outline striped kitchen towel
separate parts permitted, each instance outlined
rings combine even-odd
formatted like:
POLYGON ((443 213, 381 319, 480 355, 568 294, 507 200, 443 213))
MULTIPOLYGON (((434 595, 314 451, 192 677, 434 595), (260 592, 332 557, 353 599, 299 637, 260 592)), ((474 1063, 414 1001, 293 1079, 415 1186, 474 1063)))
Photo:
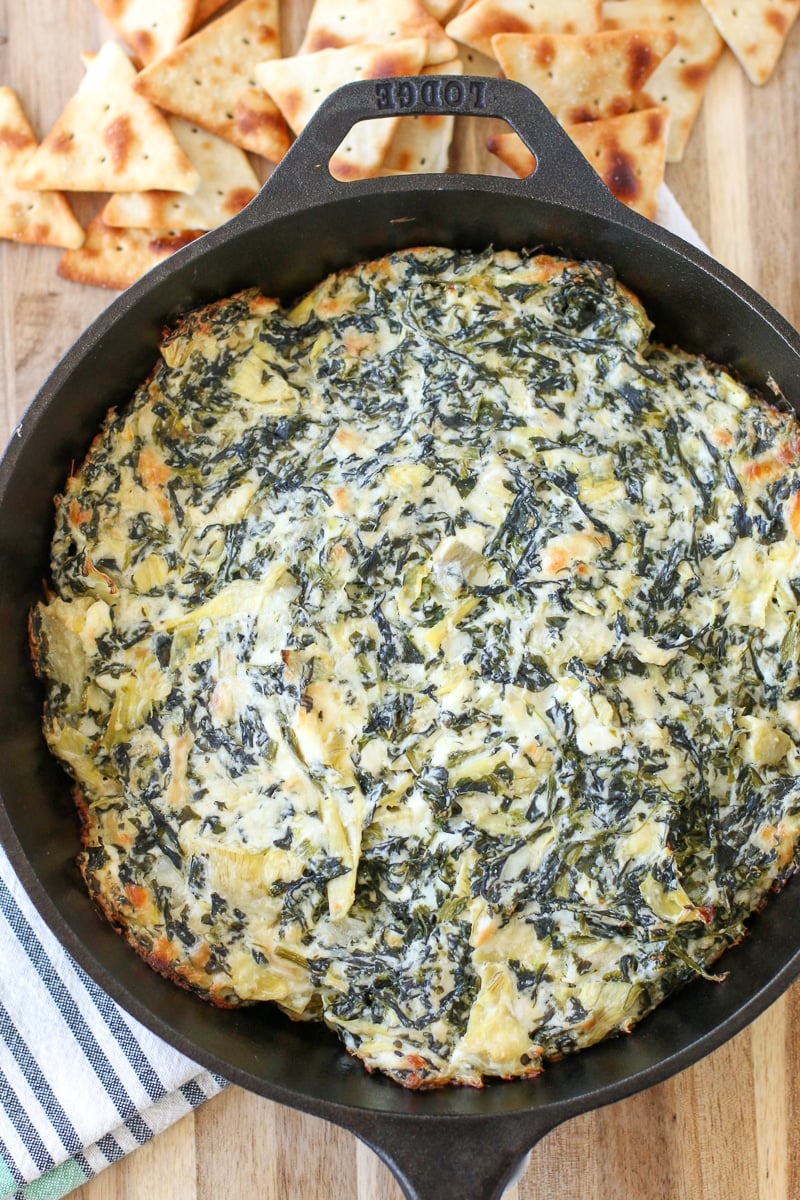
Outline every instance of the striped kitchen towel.
POLYGON ((131 1018, 93 982, 58 943, 31 904, 4 853, 0 850, 0 1161, 0 1200, 56 1200, 145 1142, 222 1089, 226 1082, 176 1051, 131 1018))

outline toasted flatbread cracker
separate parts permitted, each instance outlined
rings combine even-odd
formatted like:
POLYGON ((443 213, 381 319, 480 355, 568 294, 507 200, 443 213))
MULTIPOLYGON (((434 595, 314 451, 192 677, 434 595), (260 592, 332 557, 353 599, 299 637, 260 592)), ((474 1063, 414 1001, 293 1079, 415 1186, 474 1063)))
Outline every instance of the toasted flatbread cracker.
POLYGON ((458 6, 458 0, 423 0, 424 6, 433 18, 441 24, 448 20, 458 6))
POLYGON ((255 64, 280 56, 278 0, 243 0, 235 8, 208 24, 181 44, 177 49, 140 73, 135 86, 141 94, 162 108, 210 131, 242 148, 277 162, 290 146, 291 138, 284 120, 274 103, 258 84, 255 75, 255 64))
POLYGON ((789 33, 800 12, 800 0, 702 0, 718 31, 737 58, 751 81, 757 85, 762 85, 769 79, 779 59, 789 33))
POLYGON ((663 105, 610 118, 567 125, 566 131, 615 196, 635 211, 652 220, 655 215, 658 189, 664 178, 670 118, 669 109, 663 105))
POLYGON ((87 225, 85 242, 80 249, 66 251, 58 265, 58 274, 63 278, 82 283, 117 290, 124 290, 159 262, 201 235, 203 231, 167 231, 108 228, 98 215, 87 225))
POLYGON ((457 47, 420 0, 316 0, 308 21, 305 36, 298 50, 298 54, 306 54, 328 49, 360 44, 393 43, 412 38, 427 38, 428 46, 425 62, 430 64, 448 61, 457 55, 457 47))
POLYGON ((138 191, 158 187, 185 192, 192 192, 199 185, 199 176, 174 138, 164 117, 154 106, 133 90, 136 72, 132 62, 116 43, 106 43, 91 61, 78 89, 51 130, 17 176, 17 186, 39 190, 93 191, 138 191))
POLYGON ((131 48, 141 63, 149 64, 173 49, 189 34, 195 21, 197 0, 111 0, 94 0, 95 4, 117 33, 131 48))
POLYGON ((13 180, 35 151, 37 143, 35 135, 13 90, 8 87, 0 87, 0 237, 26 243, 78 248, 84 241, 84 232, 61 192, 24 190, 17 188, 13 180))
POLYGON ((675 29, 677 44, 655 71, 635 101, 635 108, 646 108, 666 104, 671 114, 667 162, 676 162, 681 160, 701 103, 707 81, 725 45, 699 0, 605 0, 603 7, 603 28, 614 29, 655 27, 675 29))
POLYGON ((494 134, 486 139, 486 148, 497 157, 516 175, 520 178, 525 178, 536 169, 537 162, 536 157, 519 136, 513 132, 498 134, 494 134))
POLYGON ((193 29, 198 29, 203 25, 222 8, 224 7, 228 0, 196 0, 196 9, 193 24, 193 29))
MULTIPOLYGON (((566 126, 566 131, 615 196, 634 210, 651 219, 655 217, 658 188, 664 177, 669 119, 669 110, 662 106, 589 122, 581 122, 566 126)), ((499 158, 519 177, 527 177, 536 167, 536 158, 516 133, 494 135, 487 140, 487 148, 499 158)))
POLYGON ((225 222, 253 199, 259 189, 259 182, 244 151, 208 132, 177 117, 170 117, 169 125, 177 141, 199 173, 201 182, 193 196, 161 190, 138 193, 120 193, 112 196, 100 215, 107 226, 147 229, 210 230, 225 222))
POLYGON ((488 56, 493 57, 492 36, 501 33, 553 33, 582 34, 596 32, 601 26, 601 0, 560 0, 556 3, 532 3, 528 0, 476 0, 452 19, 444 29, 447 34, 458 41, 474 47, 488 56))
MULTIPOLYGON (((340 86, 354 80, 418 74, 422 68, 427 51, 427 41, 423 38, 413 38, 390 44, 366 44, 319 51, 259 64, 256 70, 258 80, 274 99, 293 131, 299 134, 324 99, 340 86)), ((330 172, 339 179, 367 178, 376 175, 401 118, 396 117, 358 122, 350 131, 330 160, 330 172)))
POLYGON ((677 36, 672 29, 608 30, 585 35, 551 35, 499 34, 491 38, 495 55, 506 77, 524 84, 537 94, 562 124, 620 115, 631 110, 636 94, 675 44, 677 36))
MULTIPOLYGON (((436 113, 402 117, 384 158, 380 174, 417 173, 442 173, 447 169, 455 119, 452 114, 436 113)), ((423 68, 422 74, 463 75, 463 64, 459 58, 449 62, 423 68)))

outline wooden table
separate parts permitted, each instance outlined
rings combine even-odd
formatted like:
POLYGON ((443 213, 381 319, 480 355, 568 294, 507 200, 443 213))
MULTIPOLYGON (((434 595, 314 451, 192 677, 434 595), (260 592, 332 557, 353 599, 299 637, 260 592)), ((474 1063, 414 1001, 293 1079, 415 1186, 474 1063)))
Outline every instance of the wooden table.
MULTIPOLYGON (((533 1154, 524 1178, 507 1194, 511 1200, 557 1195, 568 1200, 679 1200, 795 1200, 800 1193, 800 1093, 796 1082, 800 1039, 800 983, 747 1030, 698 1065, 650 1091, 575 1120, 549 1135, 533 1154)), ((713 76, 683 164, 668 169, 668 182, 713 253, 769 299, 796 327, 800 320, 800 23, 770 84, 754 89, 728 53, 713 76)), ((77 1200, 218 1200, 222 1197, 271 1200, 400 1200, 401 1191, 376 1157, 347 1134, 319 1121, 232 1088, 75 1193, 77 1200)), ((6 439, 51 366, 112 295, 61 281, 55 273, 58 251, 0 243, 0 353, 2 361, 2 426, 6 439)), ((17 88, 37 130, 49 128, 82 75, 78 51, 97 48, 107 31, 89 0, 0 0, 0 80, 17 88)), ((283 6, 286 48, 295 47, 310 0, 291 0, 283 6)), ((463 164, 491 170, 478 134, 462 131, 459 144, 463 164)))

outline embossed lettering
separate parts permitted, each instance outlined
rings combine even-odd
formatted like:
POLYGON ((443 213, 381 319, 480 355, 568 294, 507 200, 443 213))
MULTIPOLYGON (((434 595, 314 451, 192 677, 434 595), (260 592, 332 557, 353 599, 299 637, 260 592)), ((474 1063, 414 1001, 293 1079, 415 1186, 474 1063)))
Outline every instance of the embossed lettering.
POLYGON ((376 93, 377 107, 382 110, 395 108, 395 105, 392 90, 392 84, 387 81, 376 83, 376 93))
POLYGON ((417 99, 417 87, 410 81, 402 81, 397 86, 397 99, 401 108, 409 108, 413 107, 417 99))
POLYGON ((402 109, 409 110, 419 107, 434 109, 448 108, 457 110, 486 109, 486 83, 482 80, 463 81, 455 76, 444 80, 437 78, 427 78, 418 83, 408 79, 379 81, 375 86, 376 106, 381 111, 402 109))
POLYGON ((469 91, 475 108, 481 109, 485 109, 485 91, 486 85, 484 81, 478 80, 471 80, 469 83, 469 91))
POLYGON ((466 96, 466 90, 464 85, 461 80, 453 78, 447 81, 443 88, 444 100, 449 107, 463 107, 466 96))
POLYGON ((442 107, 441 88, 441 80, 435 78, 426 80, 421 85, 419 91, 420 98, 423 104, 438 107, 442 107))

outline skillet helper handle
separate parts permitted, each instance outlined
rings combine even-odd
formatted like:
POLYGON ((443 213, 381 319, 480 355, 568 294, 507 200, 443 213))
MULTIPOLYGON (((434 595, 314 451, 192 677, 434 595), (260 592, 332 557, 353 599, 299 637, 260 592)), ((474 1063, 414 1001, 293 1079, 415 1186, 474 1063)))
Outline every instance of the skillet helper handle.
POLYGON ((378 1118, 363 1116, 360 1121, 348 1118, 347 1127, 376 1152, 393 1173, 407 1200, 499 1200, 524 1171, 531 1148, 562 1119, 543 1121, 536 1111, 509 1113, 496 1119, 431 1117, 391 1120, 385 1114, 378 1118))
MULTIPOLYGON (((341 182, 331 175, 328 162, 353 127, 361 121, 391 117, 411 117, 429 114, 504 119, 521 138, 535 158, 535 169, 524 180, 481 176, 482 185, 495 179, 506 195, 510 190, 535 199, 588 209, 606 217, 621 208, 595 171, 535 93, 518 82, 491 77, 442 75, 428 75, 361 80, 344 85, 325 99, 247 211, 257 216, 261 206, 272 215, 284 205, 296 209, 300 197, 306 206, 340 198, 349 189, 375 190, 376 179, 341 182)), ((378 185, 387 192, 407 188, 409 179, 427 190, 447 191, 448 180, 462 188, 466 175, 410 174, 381 178, 378 185)))

